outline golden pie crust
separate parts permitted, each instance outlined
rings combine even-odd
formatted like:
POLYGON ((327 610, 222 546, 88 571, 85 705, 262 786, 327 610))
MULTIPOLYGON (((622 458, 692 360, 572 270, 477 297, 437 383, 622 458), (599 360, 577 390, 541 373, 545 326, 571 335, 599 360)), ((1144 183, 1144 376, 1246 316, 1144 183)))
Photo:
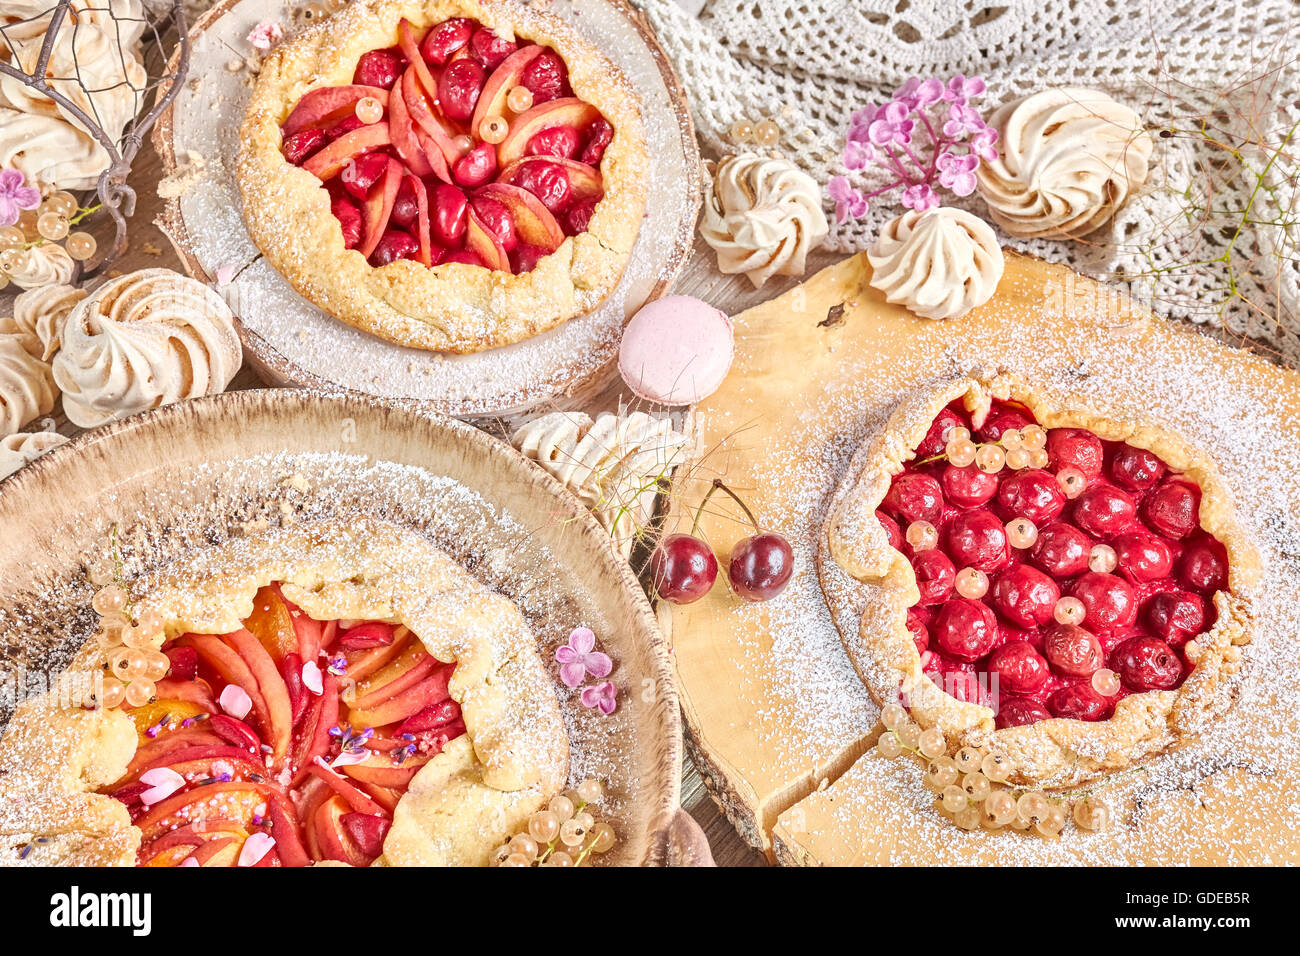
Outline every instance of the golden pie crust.
POLYGON ((1253 629, 1252 595, 1259 581, 1259 556, 1250 537, 1236 520, 1234 502, 1214 463, 1179 436, 1157 425, 1087 410, 1090 400, 1081 393, 1042 393, 1010 373, 966 376, 903 400, 893 411, 884 428, 859 450, 831 500, 824 525, 818 564, 831 561, 857 580, 875 584, 881 591, 881 605, 865 608, 856 632, 842 627, 841 636, 852 663, 874 698, 883 703, 905 693, 912 717, 924 730, 934 726, 962 744, 982 746, 1008 760, 1012 783, 1065 786, 1124 768, 1168 749, 1194 734, 1230 704, 1224 678, 1236 670, 1241 646, 1250 642, 1253 629), (1188 642, 1186 654, 1196 665, 1179 689, 1132 694, 1119 702, 1111 719, 1097 722, 1054 718, 1015 728, 995 729, 993 710, 982 705, 958 701, 933 684, 923 672, 920 657, 906 625, 906 611, 920 599, 914 574, 907 557, 890 547, 874 512, 943 407, 960 398, 978 428, 994 399, 1024 403, 1044 428, 1085 427, 1105 440, 1122 441, 1155 453, 1174 471, 1187 475, 1201 487, 1200 524, 1227 548, 1230 593, 1218 592, 1213 600, 1219 617, 1209 631, 1188 642))
POLYGON ((246 222, 255 245, 300 294, 338 319, 400 345, 456 353, 475 352, 520 341, 588 312, 614 290, 629 259, 643 218, 649 173, 645 135, 637 95, 627 78, 589 41, 557 17, 509 0, 360 0, 271 52, 261 66, 241 130, 241 152, 236 172, 246 222), (358 251, 346 249, 327 194, 314 175, 285 161, 281 153, 281 124, 304 94, 315 88, 350 84, 360 55, 394 45, 401 18, 421 29, 453 17, 471 17, 506 38, 518 36, 553 48, 565 60, 573 93, 598 109, 615 130, 600 167, 606 195, 597 205, 586 233, 568 238, 529 273, 517 275, 456 262, 428 268, 408 259, 373 268, 358 251))
MULTIPOLYGON (((256 590, 278 580, 286 597, 312 618, 384 620, 408 626, 437 660, 456 663, 448 693, 460 705, 466 731, 418 771, 397 805, 378 865, 488 865, 489 855, 567 784, 569 757, 568 738, 551 680, 536 649, 533 634, 513 601, 488 589, 425 538, 384 522, 363 517, 346 523, 312 523, 194 553, 133 588, 139 613, 152 608, 164 617, 167 637, 187 632, 228 634, 251 614, 256 590)), ((121 802, 95 791, 120 779, 135 752, 138 734, 123 710, 84 710, 55 689, 20 705, 0 742, 0 851, 29 845, 28 863, 39 865, 134 865, 141 835, 121 802)), ((102 661, 92 639, 77 655, 62 680, 93 671, 102 661)))

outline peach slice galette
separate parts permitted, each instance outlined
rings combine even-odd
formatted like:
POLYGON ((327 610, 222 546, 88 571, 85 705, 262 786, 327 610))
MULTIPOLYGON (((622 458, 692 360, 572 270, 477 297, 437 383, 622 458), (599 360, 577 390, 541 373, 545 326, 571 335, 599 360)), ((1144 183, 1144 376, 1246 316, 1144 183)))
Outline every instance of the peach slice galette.
POLYGON ((274 51, 261 68, 243 128, 239 178, 246 220, 257 246, 303 295, 338 318, 401 344, 457 352, 476 351, 523 339, 590 310, 614 288, 631 253, 647 196, 645 142, 637 99, 625 77, 591 44, 557 18, 508 0, 373 0, 357 3, 274 51))
POLYGON ((0 746, 6 793, 28 780, 30 791, 19 795, 38 851, 71 862, 157 866, 302 866, 325 862, 355 865, 487 865, 497 850, 564 789, 568 768, 568 739, 552 685, 526 623, 513 602, 484 588, 450 558, 416 535, 364 519, 351 526, 325 525, 254 539, 186 560, 131 596, 116 585, 98 592, 94 602, 105 623, 73 668, 101 663, 105 675, 97 709, 59 707, 57 701, 40 700, 20 706, 0 746))
POLYGON ((1259 559, 1235 518, 1232 501, 1214 465, 1183 440, 1160 427, 1106 417, 1040 394, 1012 375, 958 380, 898 406, 884 429, 859 455, 831 505, 825 530, 829 559, 853 577, 880 586, 878 606, 864 612, 857 634, 843 633, 847 650, 872 694, 885 703, 900 701, 919 729, 937 728, 947 739, 984 749, 998 759, 1001 778, 1023 783, 1071 782, 1123 767, 1175 744, 1228 704, 1222 685, 1251 635, 1250 593, 1259 559))

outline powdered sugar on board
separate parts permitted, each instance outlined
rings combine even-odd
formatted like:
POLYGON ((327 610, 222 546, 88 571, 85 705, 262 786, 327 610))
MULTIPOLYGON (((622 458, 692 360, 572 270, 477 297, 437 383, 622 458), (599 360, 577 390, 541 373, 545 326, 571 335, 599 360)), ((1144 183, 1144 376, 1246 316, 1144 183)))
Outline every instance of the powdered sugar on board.
MULTIPOLYGON (((380 396, 414 398, 435 403, 450 414, 479 415, 521 411, 538 404, 559 402, 607 368, 615 355, 623 324, 644 301, 664 291, 690 248, 697 200, 698 154, 675 94, 664 82, 662 57, 648 46, 626 10, 601 0, 560 0, 547 8, 598 44, 628 77, 641 99, 648 149, 654 159, 645 220, 619 286, 595 311, 519 344, 472 355, 450 355, 403 348, 361 332, 329 316, 303 298, 260 257, 245 228, 233 172, 238 151, 238 133, 253 77, 248 67, 232 68, 235 62, 253 52, 245 37, 258 22, 277 19, 290 32, 293 5, 267 0, 243 0, 211 23, 195 41, 190 76, 173 109, 172 146, 177 156, 191 149, 205 158, 204 174, 178 198, 185 235, 177 237, 209 277, 233 274, 234 279, 222 289, 248 331, 257 336, 249 344, 258 363, 291 383, 336 386, 380 396)), ((521 5, 521 26, 533 14, 521 5)))

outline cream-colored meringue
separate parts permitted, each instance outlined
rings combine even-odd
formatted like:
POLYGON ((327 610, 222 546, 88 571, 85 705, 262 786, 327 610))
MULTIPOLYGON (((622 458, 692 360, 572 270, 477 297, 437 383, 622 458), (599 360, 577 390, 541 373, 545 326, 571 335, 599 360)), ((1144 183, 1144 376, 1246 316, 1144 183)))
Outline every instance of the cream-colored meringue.
POLYGON ((934 319, 957 317, 986 302, 993 295, 1006 265, 997 237, 989 225, 962 209, 939 207, 920 214, 913 209, 887 222, 866 256, 872 267, 871 286, 885 293, 886 301, 904 306, 918 316, 934 319))
POLYGON ((540 464, 580 499, 608 531, 624 558, 629 556, 635 538, 651 521, 660 478, 682 459, 687 437, 675 431, 670 420, 636 412, 622 414, 602 413, 594 420, 583 412, 554 412, 525 423, 513 434, 511 442, 523 455, 540 464))
POLYGON ((28 352, 20 335, 12 333, 0 333, 0 437, 15 433, 24 425, 52 411, 56 394, 50 366, 28 352))
POLYGON ((53 448, 68 441, 65 437, 52 430, 32 433, 17 433, 0 438, 0 479, 7 477, 53 448))
POLYGON ((700 233, 717 254, 718 269, 725 274, 745 273, 757 289, 775 274, 798 276, 804 274, 806 255, 829 231, 822 205, 822 191, 812 178, 788 161, 748 153, 724 159, 707 185, 700 233))
MULTIPOLYGON (((74 25, 93 25, 102 29, 113 29, 120 35, 122 43, 133 47, 141 37, 146 26, 144 6, 141 0, 71 0, 69 15, 65 16, 63 29, 71 31, 74 25)), ((5 26, 5 35, 11 40, 43 39, 48 27, 56 0, 4 0, 0 5, 0 25, 5 26)))
POLYGON ((45 242, 25 250, 26 254, 16 268, 8 274, 9 280, 21 289, 32 289, 53 284, 68 284, 75 274, 76 264, 63 246, 53 242, 45 242))
POLYGON ((1023 238, 1081 237, 1105 224, 1146 179, 1153 143, 1136 111, 1103 92, 1084 88, 1048 89, 1003 105, 991 116, 988 124, 999 132, 999 159, 990 163, 981 163, 977 170, 978 186, 994 220, 1009 234, 1023 238))
POLYGON ((99 177, 109 164, 108 154, 98 142, 81 128, 70 123, 60 116, 24 113, 8 108, 0 108, 0 167, 11 167, 20 170, 28 183, 78 190, 95 188, 99 177))
POLYGON ((55 381, 64 394, 64 410, 72 423, 89 428, 144 410, 224 390, 241 365, 242 353, 231 310, 219 294, 203 283, 166 269, 146 269, 111 280, 75 306, 62 325, 62 345, 53 363, 55 381))
POLYGON ((88 291, 68 285, 56 284, 31 289, 18 295, 13 302, 14 314, 11 318, 0 318, 0 332, 10 332, 19 335, 27 351, 35 357, 49 363, 60 346, 63 321, 77 303, 88 295, 88 291))

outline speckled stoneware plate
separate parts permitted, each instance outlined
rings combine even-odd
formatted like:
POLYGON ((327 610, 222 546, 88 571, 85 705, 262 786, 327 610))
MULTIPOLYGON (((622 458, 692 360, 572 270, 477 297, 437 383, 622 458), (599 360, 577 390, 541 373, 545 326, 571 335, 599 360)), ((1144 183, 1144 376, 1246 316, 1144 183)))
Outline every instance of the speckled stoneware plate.
POLYGON ((594 41, 631 80, 641 98, 648 148, 653 159, 645 218, 620 285, 595 311, 520 343, 472 355, 453 355, 399 347, 342 323, 304 299, 262 257, 245 228, 234 172, 239 132, 253 77, 246 68, 231 68, 253 51, 245 39, 254 25, 267 19, 282 24, 291 35, 294 0, 225 0, 195 23, 189 80, 155 130, 153 140, 168 175, 187 168, 191 152, 202 158, 202 170, 177 198, 168 200, 160 220, 190 274, 210 282, 229 278, 220 288, 241 319, 240 331, 249 360, 269 382, 419 400, 441 413, 468 418, 517 414, 538 406, 567 407, 598 390, 613 376, 622 328, 641 304, 664 295, 690 252, 701 193, 700 161, 688 106, 668 61, 641 15, 623 0, 556 0, 547 7, 594 41))
POLYGON ((636 864, 709 860, 702 836, 678 808, 681 761, 680 712, 667 650, 642 590, 589 512, 548 475, 501 443, 470 426, 425 416, 414 407, 296 390, 238 392, 176 405, 110 425, 75 439, 0 483, 0 682, 0 721, 11 712, 14 674, 59 671, 92 631, 90 572, 105 565, 115 539, 128 580, 169 563, 188 552, 264 526, 366 514, 417 531, 450 554, 487 586, 515 600, 535 632, 569 731, 572 783, 592 775, 609 782, 603 812, 621 839, 601 863, 636 864), (559 681, 553 653, 581 623, 592 628, 614 661, 619 707, 608 718, 587 707, 559 681))

